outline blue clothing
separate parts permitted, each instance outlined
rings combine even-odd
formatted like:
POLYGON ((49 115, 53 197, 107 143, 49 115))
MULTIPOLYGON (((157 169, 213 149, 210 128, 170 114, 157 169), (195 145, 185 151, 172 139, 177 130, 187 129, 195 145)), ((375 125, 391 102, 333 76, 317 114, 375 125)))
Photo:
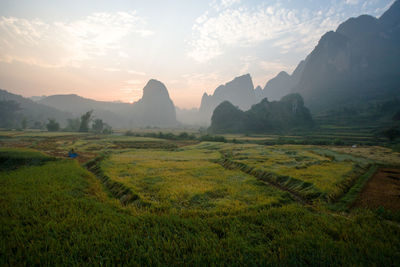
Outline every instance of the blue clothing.
POLYGON ((68 156, 71 158, 75 158, 79 155, 76 153, 75 153, 69 152, 68 156))

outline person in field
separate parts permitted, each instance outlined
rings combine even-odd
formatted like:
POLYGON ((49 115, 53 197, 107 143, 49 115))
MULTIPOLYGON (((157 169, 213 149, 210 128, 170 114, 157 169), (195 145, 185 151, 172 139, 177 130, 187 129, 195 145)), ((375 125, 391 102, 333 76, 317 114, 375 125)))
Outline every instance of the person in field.
POLYGON ((68 153, 68 157, 71 158, 76 158, 78 155, 74 150, 72 147, 68 153))

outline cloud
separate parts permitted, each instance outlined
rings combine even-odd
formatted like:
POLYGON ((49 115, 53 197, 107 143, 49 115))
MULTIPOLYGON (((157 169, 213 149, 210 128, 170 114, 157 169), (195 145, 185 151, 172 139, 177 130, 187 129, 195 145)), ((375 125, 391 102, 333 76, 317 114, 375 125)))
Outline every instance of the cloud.
POLYGON ((139 80, 129 80, 125 81, 125 83, 133 85, 141 84, 145 83, 143 81, 139 80))
POLYGON ((354 5, 358 4, 359 0, 345 0, 345 3, 349 5, 354 5))
POLYGON ((147 75, 145 74, 147 73, 138 71, 132 70, 127 70, 128 73, 131 74, 142 76, 147 75))
POLYGON ((127 72, 127 73, 136 75, 141 76, 145 76, 146 74, 145 72, 137 71, 129 69, 112 68, 108 67, 106 68, 102 68, 102 70, 109 72, 127 72))
POLYGON ((217 11, 228 8, 232 6, 240 3, 242 1, 240 0, 223 0, 217 1, 219 0, 213 0, 210 4, 211 7, 217 11))
POLYGON ((270 40, 275 47, 279 48, 280 53, 286 53, 292 49, 301 50, 308 50, 314 46, 323 33, 336 28, 342 18, 331 10, 315 11, 284 8, 278 3, 274 5, 262 5, 252 8, 242 6, 226 9, 213 16, 206 14, 200 17, 192 27, 193 32, 191 38, 188 42, 188 48, 187 56, 199 62, 206 62, 222 54, 228 49, 234 47, 253 47, 265 41, 270 40))
POLYGON ((120 58, 126 58, 127 54, 123 51, 119 51, 124 38, 130 35, 144 37, 154 34, 146 26, 146 21, 134 12, 99 13, 95 13, 81 19, 66 22, 64 21, 57 21, 49 23, 37 19, 31 20, 13 17, 0 17, 0 61, 4 61, 9 62, 15 60, 31 64, 47 67, 79 66, 82 61, 94 59, 108 54, 114 51, 120 58))

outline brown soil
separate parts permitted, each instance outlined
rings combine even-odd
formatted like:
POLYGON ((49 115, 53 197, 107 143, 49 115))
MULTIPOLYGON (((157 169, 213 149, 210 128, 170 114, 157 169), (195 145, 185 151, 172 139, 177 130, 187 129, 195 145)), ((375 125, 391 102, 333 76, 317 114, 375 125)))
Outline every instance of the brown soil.
POLYGON ((382 168, 384 169, 379 169, 377 173, 370 179, 355 203, 355 206, 364 207, 374 209, 381 207, 393 211, 400 211, 400 169, 394 168, 382 168))

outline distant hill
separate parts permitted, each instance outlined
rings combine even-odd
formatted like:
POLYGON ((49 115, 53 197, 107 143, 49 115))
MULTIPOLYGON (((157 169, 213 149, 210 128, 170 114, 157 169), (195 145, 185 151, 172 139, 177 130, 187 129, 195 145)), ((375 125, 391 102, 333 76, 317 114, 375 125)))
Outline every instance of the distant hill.
POLYGON ((48 96, 42 95, 44 96, 32 96, 28 98, 36 102, 43 99, 47 97, 48 96))
POLYGON ((101 119, 114 128, 121 128, 128 127, 129 123, 129 119, 128 115, 130 112, 132 105, 127 103, 108 102, 104 101, 98 101, 82 97, 75 94, 69 94, 65 95, 52 95, 44 98, 36 102, 59 109, 63 111, 68 112, 74 116, 72 117, 79 117, 86 112, 90 110, 94 110, 94 116, 101 119))
POLYGON ((100 101, 90 99, 79 96, 75 94, 66 94, 64 95, 53 95, 49 96, 37 101, 39 103, 58 108, 58 109, 69 112, 75 114, 81 114, 89 110, 105 110, 114 112, 118 113, 122 110, 129 108, 132 104, 118 102, 114 102, 100 101))
POLYGON ((281 133, 291 131, 297 129, 310 129, 313 125, 313 121, 309 111, 304 105, 302 97, 298 94, 290 94, 277 101, 269 102, 267 98, 263 99, 260 103, 252 106, 251 109, 245 112, 236 107, 228 101, 225 101, 216 108, 213 113, 209 130, 214 133, 281 133))
POLYGON ((72 117, 71 113, 61 111, 55 108, 34 102, 33 100, 26 98, 22 96, 11 93, 5 90, 0 89, 0 100, 12 100, 18 103, 21 109, 20 112, 22 116, 26 118, 32 122, 36 121, 44 123, 50 118, 54 118, 63 125, 65 125, 68 118, 72 117))
POLYGON ((132 104, 119 102, 98 101, 82 97, 74 94, 62 95, 52 95, 38 101, 38 103, 57 108, 70 113, 77 117, 90 110, 94 110, 94 116, 100 118, 110 125, 114 128, 144 127, 149 126, 164 127, 175 126, 177 125, 175 109, 174 105, 169 96, 168 91, 164 84, 156 80, 150 80, 144 88, 142 99, 132 104))
POLYGON ((250 107, 257 102, 255 94, 254 87, 250 74, 245 74, 247 75, 240 76, 229 82, 216 88, 213 94, 211 95, 204 93, 201 101, 201 105, 199 109, 200 115, 205 122, 209 122, 214 109, 223 101, 228 101, 240 107, 241 109, 246 110, 250 108, 250 107))

